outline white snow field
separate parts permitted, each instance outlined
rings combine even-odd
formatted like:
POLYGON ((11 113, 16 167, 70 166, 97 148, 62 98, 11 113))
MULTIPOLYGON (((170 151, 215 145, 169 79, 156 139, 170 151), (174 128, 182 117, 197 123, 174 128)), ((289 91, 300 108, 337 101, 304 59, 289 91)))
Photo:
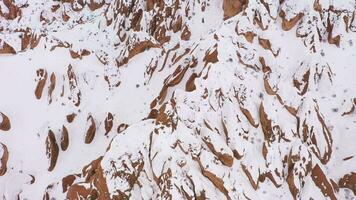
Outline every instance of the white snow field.
POLYGON ((8 200, 115 199, 226 199, 230 200, 249 199, 315 199, 356 199, 356 0, 351 0, 0 0, 0 199, 8 200))

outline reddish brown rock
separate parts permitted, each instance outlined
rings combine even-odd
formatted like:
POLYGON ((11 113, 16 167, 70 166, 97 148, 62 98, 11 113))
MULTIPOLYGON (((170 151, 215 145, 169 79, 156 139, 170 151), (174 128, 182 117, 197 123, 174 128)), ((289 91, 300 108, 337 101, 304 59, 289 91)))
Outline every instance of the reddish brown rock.
POLYGON ((318 164, 313 167, 311 176, 313 181, 317 187, 319 187, 322 193, 325 197, 329 197, 331 200, 335 200, 337 199, 334 193, 333 188, 328 179, 325 175, 323 171, 321 169, 318 164))
POLYGON ((70 18, 70 15, 69 17, 65 11, 62 13, 62 18, 64 22, 68 22, 70 18))
POLYGON ((81 59, 85 56, 87 56, 91 54, 91 52, 85 49, 81 49, 81 50, 77 52, 70 49, 69 50, 70 54, 73 59, 77 59, 77 58, 81 59))
POLYGON ((69 175, 65 177, 62 180, 62 188, 63 192, 66 192, 71 185, 72 187, 72 185, 78 176, 74 175, 69 175))
POLYGON ((220 150, 215 148, 215 147, 209 140, 205 139, 204 140, 205 144, 206 144, 212 153, 226 166, 231 167, 233 164, 233 156, 225 153, 220 152, 220 150))
POLYGON ((173 23, 172 28, 173 32, 175 33, 182 29, 182 18, 180 15, 177 20, 173 23))
POLYGON ((262 103, 261 102, 259 109, 259 115, 262 128, 263 134, 264 132, 264 137, 266 141, 270 141, 272 137, 273 133, 272 128, 272 122, 268 117, 264 110, 264 107, 262 103))
MULTIPOLYGON (((322 127, 322 131, 324 139, 325 139, 326 147, 324 147, 325 150, 324 155, 321 155, 319 150, 320 148, 316 141, 315 136, 312 135, 312 143, 317 147, 319 154, 317 154, 317 156, 320 160, 322 164, 326 164, 330 160, 332 152, 332 148, 333 140, 331 133, 328 127, 325 123, 325 121, 323 117, 320 112, 318 107, 315 107, 315 111, 319 122, 321 127, 322 127)), ((311 129, 310 131, 312 131, 311 129)))
POLYGON ((84 178, 84 182, 77 183, 73 184, 73 183, 69 184, 70 182, 74 182, 73 177, 68 177, 68 184, 70 186, 67 191, 66 197, 70 200, 85 199, 93 199, 104 200, 111 199, 108 190, 105 178, 104 179, 103 171, 100 165, 102 158, 103 157, 99 157, 99 158, 93 161, 88 165, 83 168, 82 173, 82 177, 84 178))
POLYGON ((11 129, 11 125, 10 120, 4 113, 0 112, 1 117, 0 120, 1 118, 0 123, 0 130, 5 131, 9 131, 11 129))
POLYGON ((258 180, 256 181, 254 180, 251 174, 246 165, 242 164, 241 163, 241 167, 243 171, 246 175, 251 185, 254 189, 255 190, 257 190, 258 186, 258 180))
POLYGON ((296 186, 294 182, 295 180, 294 181, 293 166, 295 165, 291 166, 290 166, 288 170, 289 170, 288 173, 286 180, 288 185, 288 187, 290 191, 290 192, 295 200, 297 199, 297 195, 298 195, 300 191, 299 190, 296 186))
POLYGON ((139 9, 138 11, 133 14, 133 17, 131 21, 131 29, 133 29, 135 31, 140 31, 141 26, 140 25, 141 20, 143 15, 143 13, 142 9, 139 9))
POLYGON ((38 69, 36 72, 38 80, 39 78, 35 91, 35 95, 37 99, 40 99, 42 97, 42 93, 47 80, 47 75, 48 77, 47 71, 44 69, 38 69))
POLYGON ((56 77, 54 73, 52 73, 50 77, 50 84, 48 88, 48 93, 49 101, 49 105, 52 101, 52 94, 55 88, 56 82, 56 77))
POLYGON ((267 178, 273 183, 276 188, 279 188, 281 185, 277 183, 272 173, 270 172, 266 173, 264 173, 259 175, 258 182, 264 182, 267 178))
POLYGON ((253 127, 257 128, 259 125, 260 124, 256 123, 251 114, 249 110, 246 109, 241 106, 240 105, 240 109, 244 115, 248 120, 248 121, 253 127))
POLYGON ((21 49, 22 51, 26 49, 29 45, 30 44, 31 34, 29 32, 25 31, 24 31, 23 35, 21 37, 22 41, 21 39, 21 49))
POLYGON ((95 0, 90 0, 89 4, 88 2, 87 4, 90 10, 93 11, 94 11, 100 8, 104 5, 105 5, 105 0, 99 0, 101 1, 95 0))
POLYGON ((61 144, 60 144, 62 151, 66 151, 69 145, 69 137, 67 128, 63 125, 62 127, 61 134, 61 144))
POLYGON ((117 64, 119 67, 125 64, 127 64, 130 59, 136 55, 145 51, 151 48, 157 48, 160 46, 156 44, 155 44, 151 41, 143 41, 132 45, 132 47, 127 51, 129 51, 128 56, 124 58, 120 61, 117 62, 117 64))
POLYGON ((296 15, 296 16, 289 20, 286 19, 286 15, 284 11, 282 9, 279 14, 279 15, 282 19, 282 28, 284 31, 288 31, 292 29, 304 15, 303 13, 300 13, 296 15))
POLYGON ((3 4, 7 7, 8 12, 6 13, 4 13, 0 8, 0 16, 5 18, 7 20, 13 20, 22 15, 21 9, 14 4, 14 0, 3 0, 3 4))
POLYGON ((67 73, 69 84, 69 86, 71 93, 69 97, 69 99, 71 99, 75 106, 79 106, 81 102, 81 92, 78 88, 78 82, 77 77, 71 64, 70 66, 69 64, 68 68, 67 73))
POLYGON ((186 41, 190 39, 191 35, 191 32, 187 26, 184 26, 184 28, 181 34, 181 39, 186 41))
POLYGON ((304 74, 302 78, 302 80, 293 79, 294 88, 295 86, 300 92, 297 93, 302 96, 307 92, 309 85, 310 70, 307 70, 304 74))
POLYGON ((126 130, 129 125, 124 123, 123 123, 119 125, 117 129, 117 133, 121 133, 126 130))
POLYGON ((327 21, 327 25, 326 29, 327 27, 328 36, 328 40, 329 44, 333 44, 337 46, 338 48, 340 45, 340 35, 334 36, 333 37, 333 33, 334 23, 333 25, 330 21, 330 18, 328 18, 327 21))
POLYGON ((267 94, 272 95, 276 95, 277 92, 273 90, 268 81, 267 77, 265 75, 264 80, 264 86, 267 94))
POLYGON ((356 173, 354 172, 349 173, 351 174, 346 174, 339 180, 338 185, 341 188, 347 188, 353 191, 354 195, 356 195, 356 173))
POLYGON ((265 38, 258 37, 258 39, 260 46, 266 50, 269 50, 275 57, 279 55, 279 52, 280 50, 275 51, 277 52, 273 51, 271 43, 269 39, 265 39, 265 38))
POLYGON ((8 149, 7 149, 6 145, 5 145, 1 143, 0 144, 0 149, 2 149, 2 154, 0 156, 0 176, 2 176, 6 173, 7 169, 7 163, 9 155, 8 149))
POLYGON ((227 19, 236 15, 241 12, 244 8, 244 6, 246 6, 248 2, 248 0, 225 0, 223 1, 224 19, 227 19))
POLYGON ((146 3, 146 7, 147 11, 149 11, 153 9, 154 7, 154 0, 147 0, 146 3))
POLYGON ((48 135, 46 139, 46 155, 50 162, 49 169, 48 167, 48 171, 52 171, 54 168, 56 164, 59 152, 59 148, 57 143, 56 140, 54 133, 50 130, 49 129, 48 135))
POLYGON ((15 52, 14 48, 4 41, 3 42, 0 38, 0 54, 16 54, 16 50, 15 52))
POLYGON ((193 73, 189 78, 186 84, 186 91, 190 92, 195 90, 196 88, 196 87, 194 82, 197 77, 197 74, 195 73, 193 73))
POLYGON ((113 115, 109 112, 104 122, 105 128, 105 135, 107 135, 111 130, 113 126, 113 115))
POLYGON ((77 87, 77 78, 72 66, 73 65, 69 65, 68 67, 67 74, 69 82, 70 89, 72 90, 77 87))
MULTIPOLYGON (((286 163, 286 164, 288 168, 288 173, 286 179, 289 189, 294 199, 296 199, 300 198, 300 191, 303 187, 305 183, 304 178, 305 177, 310 173, 312 166, 311 156, 309 153, 308 157, 302 157, 300 153, 300 151, 294 152, 293 153, 293 148, 290 152, 289 156, 286 155, 284 163, 286 163), (304 170, 300 170, 301 167, 304 170)), ((300 150, 300 146, 299 148, 295 148, 299 150, 300 150)))
POLYGON ((217 44, 216 46, 215 44, 214 49, 211 53, 211 51, 207 51, 205 54, 203 61, 205 62, 205 65, 203 66, 207 66, 208 63, 215 63, 219 61, 218 58, 217 44))
POLYGON ((68 123, 72 123, 76 115, 77 114, 74 113, 67 115, 66 118, 67 119, 68 123))
POLYGON ((265 38, 258 37, 259 44, 265 49, 267 50, 271 49, 271 44, 269 40, 267 39, 263 39, 265 38))
POLYGON ((93 140, 96 132, 96 125, 94 120, 92 116, 90 114, 89 117, 87 119, 87 123, 89 123, 90 124, 87 130, 85 137, 85 142, 86 144, 90 144, 93 140))
POLYGON ((73 59, 80 58, 81 57, 79 53, 74 51, 70 49, 69 51, 71 56, 73 59))
POLYGON ((244 35, 247 41, 251 43, 252 43, 255 35, 253 32, 249 31, 244 34, 244 35))
POLYGON ((227 197, 227 199, 231 199, 228 194, 228 190, 226 189, 224 185, 224 181, 213 173, 201 167, 202 173, 206 178, 210 180, 213 185, 227 197))
POLYGON ((84 186, 84 183, 78 183, 69 187, 67 194, 67 199, 71 200, 88 199, 97 199, 97 194, 91 194, 91 190, 84 186))
MULTIPOLYGON (((166 86, 168 87, 172 87, 180 83, 184 77, 184 76, 188 69, 188 66, 187 66, 183 68, 179 67, 174 71, 173 76, 167 84, 166 86)), ((166 91, 164 92, 165 94, 163 95, 162 95, 160 99, 165 99, 166 93, 166 91)), ((168 88, 163 88, 163 90, 167 89, 168 88)), ((162 92, 160 95, 163 94, 162 92)))

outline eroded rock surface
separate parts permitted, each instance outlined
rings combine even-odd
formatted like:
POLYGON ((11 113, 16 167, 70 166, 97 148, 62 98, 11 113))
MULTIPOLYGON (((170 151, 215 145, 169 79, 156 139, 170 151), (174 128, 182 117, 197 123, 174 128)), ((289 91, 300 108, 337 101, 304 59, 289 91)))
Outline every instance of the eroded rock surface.
POLYGON ((0 174, 4 179, 0 194, 8 199, 244 199, 351 199, 355 197, 356 148, 353 144, 356 138, 356 82, 353 76, 356 72, 354 66, 356 33, 355 0, 340 1, 254 0, 146 1, 102 0, 28 1, 7 0, 0 4, 0 65, 9 67, 0 68, 0 109, 11 112, 11 122, 5 114, 0 113, 0 131, 8 131, 0 140, 2 147, 0 174), (22 150, 15 141, 20 141, 23 136, 26 141, 22 150), (27 158, 25 151, 33 152, 34 159, 27 158), (18 182, 9 184, 14 176, 18 182))

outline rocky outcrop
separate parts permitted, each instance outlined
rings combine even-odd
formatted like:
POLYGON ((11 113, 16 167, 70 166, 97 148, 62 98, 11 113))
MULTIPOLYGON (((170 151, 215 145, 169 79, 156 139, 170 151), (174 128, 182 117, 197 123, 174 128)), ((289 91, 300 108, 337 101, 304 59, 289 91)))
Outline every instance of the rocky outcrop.
POLYGON ((11 128, 11 124, 10 120, 8 116, 1 112, 0 113, 0 130, 5 131, 9 131, 11 128))
POLYGON ((42 96, 43 90, 45 86, 48 76, 47 71, 44 69, 38 69, 36 72, 38 78, 38 82, 35 90, 35 95, 37 99, 40 99, 42 96))
POLYGON ((6 173, 7 169, 7 164, 9 156, 9 153, 7 147, 2 143, 0 143, 0 176, 2 176, 6 173))
POLYGON ((59 153, 59 149, 58 145, 56 141, 56 138, 53 132, 54 131, 49 130, 48 135, 46 141, 46 155, 49 161, 49 164, 48 171, 52 171, 55 168, 57 161, 59 153))
POLYGON ((88 126, 85 136, 85 142, 86 144, 90 144, 93 140, 95 136, 96 130, 96 124, 92 116, 93 115, 89 115, 87 119, 88 126))
POLYGON ((62 151, 66 151, 69 145, 69 134, 67 129, 63 124, 61 132, 61 142, 60 144, 62 151))
POLYGON ((227 19, 236 15, 241 12, 248 3, 248 1, 246 0, 224 0, 223 2, 224 18, 227 19))
MULTIPOLYGON (((352 43, 356 33, 355 1, 240 0, 208 1, 151 1, 66 0, 47 2, 32 11, 37 13, 41 24, 21 31, 19 27, 34 20, 23 15, 31 8, 9 0, 3 3, 10 10, 6 15, 1 6, 0 15, 7 22, 0 22, 0 27, 7 25, 8 29, 0 31, 0 54, 15 54, 35 47, 51 55, 62 51, 69 60, 61 61, 62 68, 43 66, 35 72, 35 97, 42 110, 50 109, 58 115, 49 117, 38 129, 47 130, 45 145, 50 174, 57 178, 56 163, 68 156, 93 156, 77 174, 68 174, 54 183, 49 183, 44 192, 44 199, 280 199, 347 199, 351 190, 355 196, 354 149, 349 141, 355 140, 355 90, 346 83, 354 71, 348 67, 354 57, 352 43), (60 136, 60 152, 55 135, 60 136), (49 102, 42 102, 45 93, 49 102)), ((12 132, 9 119, 1 112, 0 130, 12 132)), ((7 154, 2 153, 0 175, 6 173, 7 154)), ((11 121, 19 120, 16 116, 11 110, 11 121)), ((38 138, 42 138, 43 131, 39 131, 38 138)))
POLYGON ((104 121, 105 129, 105 135, 107 135, 111 130, 113 126, 113 122, 114 118, 112 114, 109 112, 107 116, 104 121))

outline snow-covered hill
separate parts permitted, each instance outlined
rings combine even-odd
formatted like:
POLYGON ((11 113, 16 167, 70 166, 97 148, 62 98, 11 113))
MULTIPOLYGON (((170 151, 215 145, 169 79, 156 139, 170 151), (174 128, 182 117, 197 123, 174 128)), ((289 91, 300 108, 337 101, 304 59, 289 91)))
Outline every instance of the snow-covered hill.
POLYGON ((5 199, 251 199, 355 199, 356 195, 356 83, 354 61, 356 57, 356 1, 350 0, 98 0, 0 0, 0 196, 5 199))

